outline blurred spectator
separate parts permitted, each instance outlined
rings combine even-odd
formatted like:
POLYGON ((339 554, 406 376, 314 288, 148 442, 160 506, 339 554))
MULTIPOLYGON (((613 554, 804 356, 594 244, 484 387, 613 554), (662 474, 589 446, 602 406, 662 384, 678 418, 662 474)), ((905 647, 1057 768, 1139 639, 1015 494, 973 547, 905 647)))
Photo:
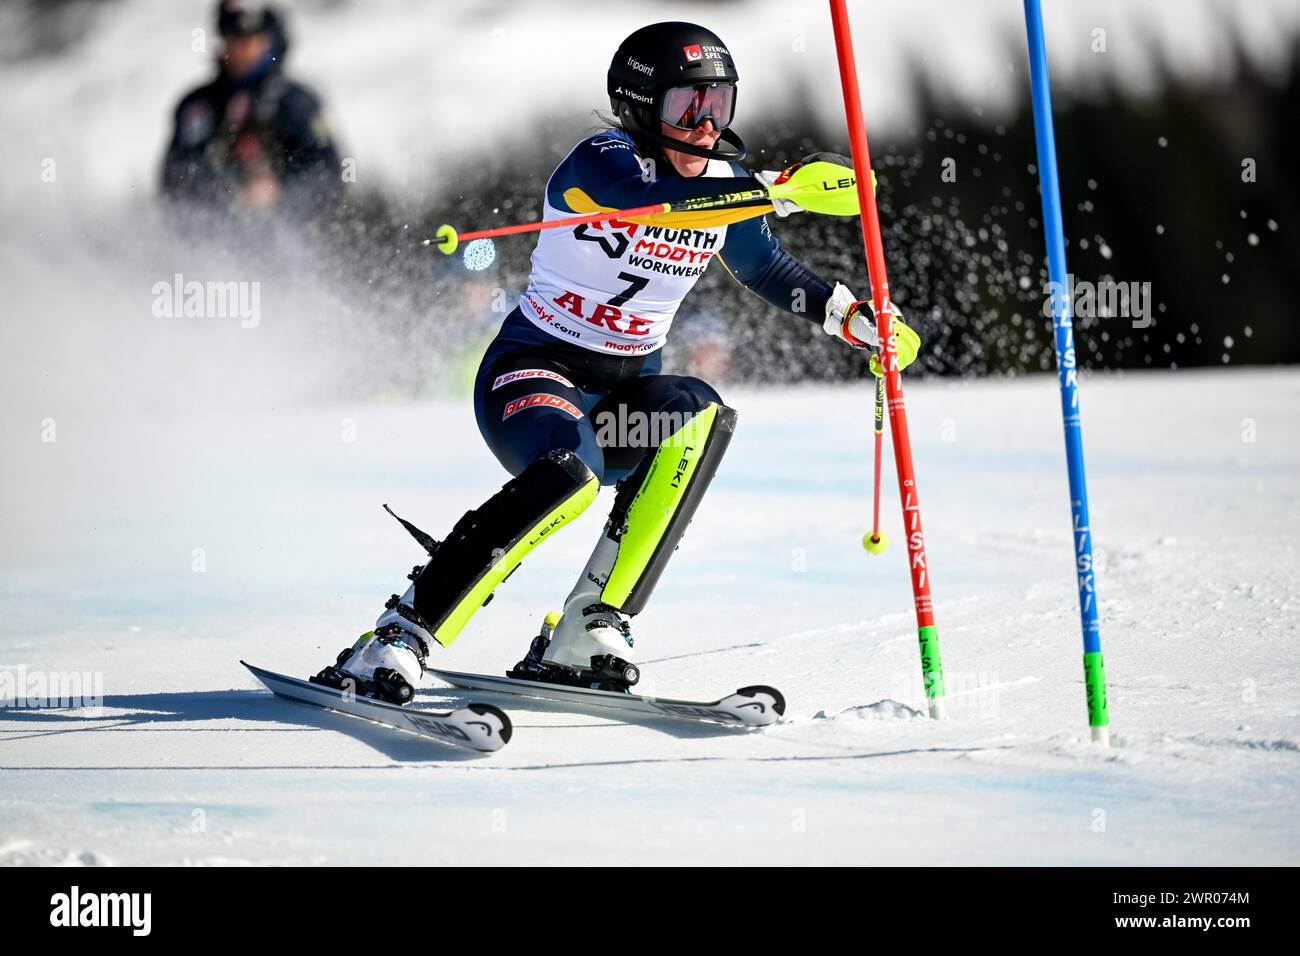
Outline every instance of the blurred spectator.
POLYGON ((217 8, 217 27, 223 41, 216 79, 184 96, 176 110, 174 134, 163 165, 162 189, 165 196, 216 208, 279 209, 305 216, 335 204, 342 191, 340 163, 317 95, 282 74, 288 42, 282 21, 272 7, 222 0, 217 8))
POLYGON ((710 314, 690 314, 682 318, 680 328, 673 328, 677 335, 676 349, 673 354, 674 361, 680 363, 683 373, 710 381, 727 381, 731 370, 731 360, 733 349, 733 336, 728 334, 728 326, 719 316, 710 314))

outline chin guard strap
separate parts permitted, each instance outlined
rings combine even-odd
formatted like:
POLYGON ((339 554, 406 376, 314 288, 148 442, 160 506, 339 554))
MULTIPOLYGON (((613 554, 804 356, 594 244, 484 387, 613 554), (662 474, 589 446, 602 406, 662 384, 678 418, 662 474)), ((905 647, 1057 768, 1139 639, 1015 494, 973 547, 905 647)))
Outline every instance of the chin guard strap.
POLYGON ((747 146, 739 135, 729 127, 720 131, 719 139, 712 150, 676 140, 664 135, 656 129, 647 128, 638 121, 629 104, 624 103, 617 115, 623 129, 636 139, 640 138, 657 144, 660 148, 667 147, 678 151, 705 158, 739 162, 748 156, 747 146))

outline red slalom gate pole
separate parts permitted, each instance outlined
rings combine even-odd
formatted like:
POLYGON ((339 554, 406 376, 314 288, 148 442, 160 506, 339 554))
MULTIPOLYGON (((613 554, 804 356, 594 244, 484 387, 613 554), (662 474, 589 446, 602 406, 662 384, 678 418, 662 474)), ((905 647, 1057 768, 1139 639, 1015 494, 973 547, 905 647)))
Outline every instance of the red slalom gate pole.
POLYGON ((883 418, 885 394, 884 378, 876 380, 876 401, 874 417, 874 461, 873 514, 871 537, 873 544, 879 545, 883 538, 880 529, 880 512, 882 457, 883 418))
POLYGON ((942 719, 946 716, 943 674, 929 578, 902 386, 892 327, 893 315, 877 207, 872 186, 873 179, 851 36, 845 0, 829 0, 860 207, 860 217, 873 300, 876 305, 891 434, 901 502, 916 613, 923 682, 931 718, 942 719))

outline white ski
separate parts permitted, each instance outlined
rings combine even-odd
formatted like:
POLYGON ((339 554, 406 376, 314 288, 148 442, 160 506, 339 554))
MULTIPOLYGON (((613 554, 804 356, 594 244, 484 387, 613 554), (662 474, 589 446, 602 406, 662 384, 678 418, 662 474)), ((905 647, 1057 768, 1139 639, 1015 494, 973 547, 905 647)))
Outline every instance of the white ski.
POLYGON ((476 703, 445 713, 399 706, 261 669, 241 660, 242 664, 271 691, 282 697, 359 717, 397 730, 410 732, 451 745, 481 752, 497 751, 511 739, 512 725, 507 714, 493 705, 476 703))
POLYGON ((457 687, 497 692, 566 703, 584 707, 594 707, 685 720, 714 722, 739 727, 760 727, 775 723, 785 712, 785 701, 780 692, 769 686, 745 687, 728 696, 713 702, 687 701, 578 687, 505 677, 430 669, 429 673, 457 687))

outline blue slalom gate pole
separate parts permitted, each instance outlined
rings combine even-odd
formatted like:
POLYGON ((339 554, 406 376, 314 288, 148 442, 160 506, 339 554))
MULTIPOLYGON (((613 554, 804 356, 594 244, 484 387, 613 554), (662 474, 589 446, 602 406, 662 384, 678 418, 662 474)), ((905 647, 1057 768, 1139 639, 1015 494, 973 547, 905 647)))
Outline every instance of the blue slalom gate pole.
POLYGON ((1076 569, 1084 651, 1083 661, 1088 714, 1092 741, 1109 746, 1109 722, 1094 576, 1091 534, 1082 439, 1077 364, 1065 253, 1063 224, 1048 71, 1040 0, 1024 0, 1029 54, 1031 91, 1044 229, 1053 313, 1054 339, 1062 409, 1074 537, 1076 569))

